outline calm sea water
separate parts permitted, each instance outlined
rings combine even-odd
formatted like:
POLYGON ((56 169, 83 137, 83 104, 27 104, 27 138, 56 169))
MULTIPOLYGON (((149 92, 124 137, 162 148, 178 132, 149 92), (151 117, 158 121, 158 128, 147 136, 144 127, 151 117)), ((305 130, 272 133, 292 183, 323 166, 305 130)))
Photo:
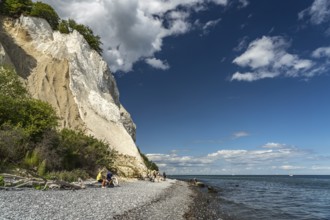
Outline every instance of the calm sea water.
POLYGON ((267 219, 282 220, 330 220, 330 176, 170 176, 170 178, 185 180, 195 178, 209 185, 216 187, 220 190, 216 198, 218 201, 216 209, 219 215, 230 216, 226 218, 237 220, 263 220, 267 219))

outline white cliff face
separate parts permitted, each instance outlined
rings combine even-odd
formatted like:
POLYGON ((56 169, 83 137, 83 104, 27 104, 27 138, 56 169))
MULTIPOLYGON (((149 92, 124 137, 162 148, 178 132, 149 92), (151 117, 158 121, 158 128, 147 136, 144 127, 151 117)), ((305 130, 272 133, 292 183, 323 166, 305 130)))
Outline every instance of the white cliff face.
MULTIPOLYGON (((134 141, 135 137, 135 125, 132 121, 129 114, 121 105, 119 101, 119 94, 115 80, 106 63, 98 53, 90 48, 88 44, 82 36, 76 31, 70 34, 62 34, 58 32, 54 32, 46 21, 42 19, 23 16, 15 22, 16 29, 24 29, 28 34, 29 42, 35 49, 39 53, 51 58, 51 63, 61 62, 57 64, 55 69, 68 68, 66 75, 69 80, 68 85, 73 97, 73 101, 65 105, 75 105, 78 110, 80 118, 87 132, 99 139, 107 141, 110 145, 120 153, 131 156, 136 158, 141 169, 145 168, 134 141)), ((4 50, 0 44, 0 59, 5 59, 4 50)), ((35 82, 38 76, 29 76, 28 81, 35 82)), ((45 72, 52 72, 47 65, 43 70, 45 72)), ((62 73, 52 73, 53 77, 62 73)), ((69 122, 65 122, 63 126, 71 124, 69 122)), ((38 57, 34 58, 39 62, 38 57)))

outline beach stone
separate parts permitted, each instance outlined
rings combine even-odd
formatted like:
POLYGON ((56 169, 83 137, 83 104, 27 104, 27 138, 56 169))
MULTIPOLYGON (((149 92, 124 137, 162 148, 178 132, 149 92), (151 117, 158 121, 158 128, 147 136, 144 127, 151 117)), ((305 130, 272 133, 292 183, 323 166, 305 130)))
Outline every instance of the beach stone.
POLYGON ((31 219, 35 220, 48 219, 183 219, 183 214, 188 210, 191 200, 191 194, 192 192, 187 183, 179 181, 167 179, 167 181, 162 181, 158 183, 154 183, 149 181, 122 182, 120 187, 106 188, 87 188, 83 190, 50 190, 42 191, 31 189, 26 189, 18 191, 8 191, 2 190, 0 194, 0 220, 19 219, 31 219))

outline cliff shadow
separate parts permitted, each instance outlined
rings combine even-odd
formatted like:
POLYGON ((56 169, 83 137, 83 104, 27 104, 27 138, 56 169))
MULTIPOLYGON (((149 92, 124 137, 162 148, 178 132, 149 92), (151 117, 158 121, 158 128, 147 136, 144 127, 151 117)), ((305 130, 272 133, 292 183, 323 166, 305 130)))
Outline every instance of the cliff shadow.
POLYGON ((37 65, 37 61, 35 58, 28 54, 23 49, 23 48, 16 44, 16 43, 13 37, 8 33, 4 27, 5 18, 6 19, 10 19, 0 16, 0 42, 5 50, 10 59, 13 64, 17 74, 25 79, 29 76, 32 71, 37 65))

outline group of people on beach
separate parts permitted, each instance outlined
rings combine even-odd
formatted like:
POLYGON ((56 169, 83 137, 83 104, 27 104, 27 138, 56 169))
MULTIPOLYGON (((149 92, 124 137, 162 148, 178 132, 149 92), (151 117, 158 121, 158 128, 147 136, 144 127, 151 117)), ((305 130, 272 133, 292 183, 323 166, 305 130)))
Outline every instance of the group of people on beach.
POLYGON ((167 180, 166 179, 166 174, 164 171, 162 176, 159 171, 153 170, 149 171, 147 173, 147 179, 148 179, 153 182, 158 182, 167 180))
MULTIPOLYGON (((101 169, 100 169, 98 173, 96 178, 97 182, 102 184, 102 188, 106 188, 106 186, 113 186, 113 181, 112 179, 113 175, 110 171, 105 168, 101 169)), ((153 170, 148 170, 147 175, 147 179, 153 182, 158 182, 167 180, 166 179, 166 174, 164 171, 162 176, 159 171, 153 170)))
POLYGON ((105 188, 107 184, 108 185, 111 185, 112 183, 112 178, 113 174, 108 170, 104 168, 101 170, 100 170, 96 178, 97 181, 102 184, 102 188, 105 188))

